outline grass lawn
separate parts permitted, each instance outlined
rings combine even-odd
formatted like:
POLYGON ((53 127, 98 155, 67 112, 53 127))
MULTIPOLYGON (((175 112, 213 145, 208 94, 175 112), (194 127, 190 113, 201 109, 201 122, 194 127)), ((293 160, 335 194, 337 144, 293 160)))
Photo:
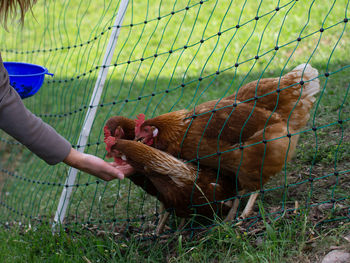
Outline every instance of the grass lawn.
POLYGON ((32 228, 13 226, 9 228, 0 228, 0 262, 138 262, 142 261, 151 262, 318 262, 333 248, 349 250, 350 244, 345 238, 349 233, 349 224, 328 224, 315 228, 302 213, 270 224, 265 222, 261 232, 251 233, 246 233, 227 225, 221 225, 204 232, 199 232, 191 237, 185 232, 174 234, 153 240, 139 241, 135 236, 129 235, 117 237, 118 233, 107 233, 99 230, 93 231, 82 228, 72 231, 68 229, 59 231, 53 236, 50 228, 44 225, 32 228))
POLYGON ((70 1, 38 1, 33 10, 34 18, 29 13, 23 30, 15 23, 0 34, 1 54, 4 61, 21 61, 43 65, 55 74, 53 78, 47 76, 44 85, 36 95, 24 101, 28 107, 76 146, 99 71, 105 67, 109 68, 105 87, 99 105, 91 105, 98 108, 85 152, 105 157, 102 128, 109 116, 118 115, 135 118, 138 113, 145 113, 147 117, 183 108, 191 108, 201 102, 226 96, 245 84, 262 77, 276 77, 289 71, 299 64, 308 62, 319 71, 321 88, 308 125, 301 134, 295 157, 282 172, 265 185, 265 193, 259 197, 260 208, 256 204, 254 216, 264 211, 269 215, 265 221, 252 219, 244 224, 242 229, 220 226, 204 234, 198 233, 189 241, 190 234, 184 233, 182 238, 164 239, 139 243, 138 237, 148 237, 155 227, 159 203, 126 180, 103 183, 84 173, 79 173, 73 191, 67 215, 69 233, 62 233, 61 237, 51 236, 47 227, 34 226, 36 222, 52 221, 68 170, 64 165, 48 166, 4 133, 0 131, 0 223, 12 227, 0 230, 0 239, 10 239, 0 247, 3 251, 0 261, 5 262, 18 255, 28 260, 79 260, 83 262, 104 262, 110 259, 136 261, 147 256, 150 261, 167 260, 187 262, 191 257, 193 261, 204 261, 209 258, 240 262, 287 262, 304 255, 313 260, 325 253, 325 244, 341 245, 341 236, 346 232, 349 203, 350 177, 350 109, 349 70, 350 38, 347 20, 348 14, 348 1, 271 1, 194 1, 188 0, 168 1, 130 1, 111 64, 102 66, 102 61, 120 2, 105 0, 70 1), (294 209, 296 204, 313 206, 308 210, 295 214, 291 211, 281 215, 281 209, 294 209), (319 221, 340 219, 317 227, 319 221), (41 247, 41 236, 50 248, 41 247), (30 221, 33 226, 30 231, 27 226, 30 221), (16 228, 19 222, 26 227, 16 228), (329 207, 319 211, 318 206, 329 207), (128 236, 122 238, 112 233, 128 236), (286 250, 293 252, 287 257, 286 250), (320 128, 313 132, 313 126, 320 128), (287 190, 281 186, 288 184, 287 190))

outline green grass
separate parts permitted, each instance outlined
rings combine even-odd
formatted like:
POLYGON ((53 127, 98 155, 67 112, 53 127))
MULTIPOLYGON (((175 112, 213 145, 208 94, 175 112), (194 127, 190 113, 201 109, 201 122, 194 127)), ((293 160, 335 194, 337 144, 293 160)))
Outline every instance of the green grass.
POLYGON ((318 262, 329 250, 331 246, 349 249, 350 245, 344 238, 348 233, 349 224, 329 224, 316 227, 307 220, 307 217, 302 213, 297 215, 292 215, 287 219, 282 219, 273 223, 264 221, 261 227, 254 233, 248 233, 227 225, 221 225, 213 228, 206 232, 197 232, 192 236, 185 232, 180 232, 167 237, 154 240, 147 240, 141 241, 132 235, 123 236, 116 232, 106 232, 98 230, 89 230, 83 227, 78 227, 59 230, 54 236, 50 228, 45 225, 26 227, 13 226, 9 228, 0 228, 0 262, 138 262, 142 261, 151 262, 311 262, 318 262))
MULTIPOLYGON (((264 186, 266 192, 259 197, 265 211, 278 219, 282 207, 293 209, 297 200, 301 206, 328 202, 333 199, 343 199, 318 219, 335 219, 344 217, 344 207, 349 206, 349 172, 334 176, 334 171, 350 171, 350 153, 349 123, 326 125, 350 118, 350 98, 344 96, 349 84, 349 67, 350 40, 348 24, 341 22, 347 14, 347 1, 343 0, 325 4, 318 1, 204 1, 201 6, 198 1, 131 1, 110 67, 101 101, 88 141, 86 152, 104 157, 102 126, 111 115, 121 115, 134 118, 140 112, 149 117, 173 110, 192 107, 201 102, 226 96, 244 84, 262 77, 276 77, 307 61, 320 72, 321 91, 306 130, 314 126, 323 128, 301 134, 295 157, 284 170, 264 186), (287 183, 291 186, 286 190, 280 187, 287 183), (311 183, 307 181, 310 177, 319 179, 311 183), (278 2, 279 12, 273 11, 278 2), (276 45, 281 46, 278 51, 273 50, 276 45), (325 72, 332 73, 326 80, 325 72), (232 67, 236 62, 240 64, 238 68, 232 67), (259 53, 259 60, 253 59, 259 53)), ((33 9, 35 20, 29 13, 22 31, 15 24, 0 35, 1 55, 5 61, 22 61, 44 65, 56 76, 47 78, 38 94, 25 100, 27 107, 39 115, 72 143, 76 145, 102 61, 117 8, 119 3, 115 1, 85 1, 71 0, 62 2, 39 1, 33 9)), ((62 233, 62 239, 49 235, 49 228, 26 232, 12 227, 1 232, 2 238, 7 235, 28 243, 12 242, 4 251, 14 249, 13 257, 23 251, 24 257, 60 259, 60 253, 67 261, 69 257, 82 261, 83 254, 94 263, 98 258, 102 262, 110 258, 135 260, 149 256, 150 261, 164 260, 186 262, 191 258, 195 261, 205 261, 210 258, 241 262, 282 262, 285 256, 284 249, 301 258, 311 228, 313 232, 316 221, 310 217, 305 221, 288 217, 271 224, 273 235, 264 230, 260 234, 269 241, 258 247, 254 245, 256 235, 245 236, 237 230, 224 226, 189 241, 184 237, 180 244, 177 237, 167 242, 160 241, 138 243, 131 235, 123 247, 119 240, 110 240, 113 236, 97 237, 85 230, 79 230, 77 235, 62 233), (58 254, 51 254, 38 244, 41 234, 58 254), (90 249, 100 243, 114 253, 90 249), (304 235, 298 237, 298 232, 305 223, 309 226, 304 235), (29 244, 34 245, 30 250, 20 250, 29 244), (79 247, 91 247, 82 254, 79 247)), ((13 140, 0 132, 0 168, 17 173, 19 178, 0 172, 0 222, 20 222, 24 224, 37 220, 50 221, 55 211, 62 188, 68 169, 65 165, 48 166, 23 147, 12 144, 13 140)), ((94 177, 79 172, 77 183, 80 187, 74 187, 67 218, 68 223, 85 223, 90 220, 100 230, 125 232, 127 228, 134 235, 147 236, 154 230, 159 203, 127 180, 96 184, 94 177)), ((344 230, 338 226, 333 232, 323 228, 317 240, 336 239, 344 230)), ((250 226, 251 231, 264 226, 263 222, 250 226)), ((259 212, 256 205, 255 216, 259 212)))

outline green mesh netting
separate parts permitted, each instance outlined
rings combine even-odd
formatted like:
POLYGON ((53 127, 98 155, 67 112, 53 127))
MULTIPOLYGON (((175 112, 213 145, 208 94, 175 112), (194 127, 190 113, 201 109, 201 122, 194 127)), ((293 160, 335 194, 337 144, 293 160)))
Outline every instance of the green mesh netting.
MULTIPOLYGON (((103 59, 120 3, 116 1, 89 1, 70 0, 66 1, 38 1, 33 10, 34 18, 28 13, 23 30, 16 24, 0 34, 1 52, 4 61, 18 61, 39 64, 47 67, 54 77, 47 76, 44 85, 36 95, 23 101, 30 110, 52 126, 77 148, 84 146, 86 152, 102 157, 106 154, 103 142, 103 125, 111 116, 118 115, 135 118, 138 113, 145 113, 148 118, 167 112, 185 108, 190 109, 199 103, 228 96, 248 82, 261 78, 281 76, 300 64, 309 63, 319 71, 321 89, 313 108, 308 126, 299 132, 300 138, 295 157, 282 171, 265 185, 259 198, 266 212, 275 218, 295 210, 297 201, 300 209, 327 205, 330 214, 317 220, 348 220, 350 215, 349 203, 350 183, 350 136, 349 131, 350 109, 349 91, 350 87, 349 56, 348 1, 247 1, 182 1, 149 1, 130 1, 125 16, 111 64, 102 65, 103 59), (98 109, 86 146, 77 144, 87 110, 91 107, 98 109), (99 105, 89 105, 95 83, 101 68, 110 68, 99 105)), ((158 218, 159 202, 127 180, 106 183, 86 174, 79 172, 74 185, 65 185, 68 168, 64 165, 49 166, 0 130, 0 222, 4 224, 38 222, 52 222, 63 187, 72 188, 72 194, 64 224, 95 224, 101 227, 123 227, 132 226, 140 231, 152 230, 158 218)), ((256 205, 254 214, 249 221, 251 227, 261 219, 256 205)))

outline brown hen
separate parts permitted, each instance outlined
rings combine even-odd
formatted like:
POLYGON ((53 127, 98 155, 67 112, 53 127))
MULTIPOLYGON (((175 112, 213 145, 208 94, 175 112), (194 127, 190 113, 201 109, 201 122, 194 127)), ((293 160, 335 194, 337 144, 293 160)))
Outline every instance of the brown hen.
MULTIPOLYGON (((198 105, 192 111, 182 110, 161 115, 152 119, 144 120, 142 115, 137 122, 136 138, 146 144, 187 160, 200 161, 201 165, 205 165, 217 169, 225 176, 236 178, 241 194, 250 191, 256 191, 262 188, 270 177, 281 171, 286 161, 290 160, 296 147, 298 137, 296 133, 306 125, 309 118, 309 113, 319 89, 318 71, 307 64, 302 64, 287 74, 279 78, 262 79, 247 84, 239 89, 237 93, 223 99, 215 100, 198 105)), ((258 194, 256 193, 251 195, 241 217, 245 218, 251 213, 253 205, 258 194)), ((238 205, 237 198, 226 220, 233 220, 238 205)))
POLYGON ((157 196, 158 192, 152 182, 145 176, 141 174, 135 174, 135 170, 131 167, 128 166, 128 163, 121 159, 122 155, 116 148, 114 145, 117 139, 121 139, 132 140, 135 138, 135 121, 131 119, 121 116, 114 116, 107 121, 104 130, 104 141, 106 144, 107 156, 114 159, 116 163, 122 171, 126 171, 126 177, 132 181, 135 184, 140 187, 144 190, 149 194, 153 196, 157 196))

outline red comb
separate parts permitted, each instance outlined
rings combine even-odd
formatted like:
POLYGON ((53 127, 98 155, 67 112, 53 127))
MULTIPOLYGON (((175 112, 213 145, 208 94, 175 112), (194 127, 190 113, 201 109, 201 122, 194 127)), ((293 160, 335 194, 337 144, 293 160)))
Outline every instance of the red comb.
POLYGON ((109 154, 111 151, 111 147, 116 143, 116 139, 114 137, 110 136, 106 138, 105 137, 104 141, 106 145, 106 150, 109 154))
POLYGON ((136 135, 140 133, 140 130, 141 126, 145 121, 145 115, 143 114, 139 114, 135 120, 135 133, 136 135))
POLYGON ((110 136, 111 136, 111 133, 108 127, 106 126, 108 125, 104 126, 104 135, 105 139, 110 136))

